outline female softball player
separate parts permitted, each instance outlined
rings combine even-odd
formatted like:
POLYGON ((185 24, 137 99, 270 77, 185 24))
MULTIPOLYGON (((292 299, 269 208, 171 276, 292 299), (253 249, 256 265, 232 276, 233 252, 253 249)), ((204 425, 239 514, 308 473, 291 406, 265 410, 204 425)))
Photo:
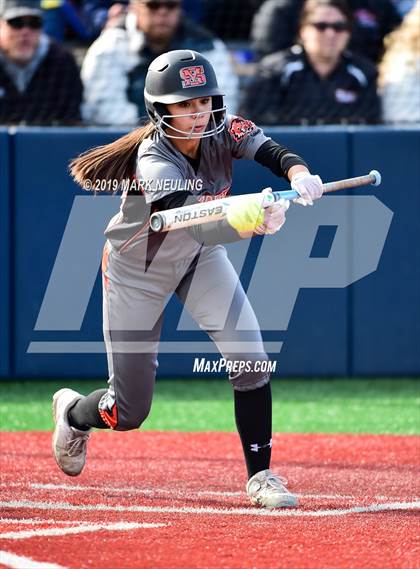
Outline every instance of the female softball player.
POLYGON ((231 187, 233 158, 253 159, 291 181, 292 188, 298 191, 300 204, 307 205, 323 194, 320 177, 310 174, 306 164, 300 157, 267 137, 250 121, 227 114, 212 65, 199 53, 187 49, 162 54, 153 61, 147 72, 144 95, 150 122, 110 144, 91 150, 72 161, 72 176, 83 186, 88 179, 94 188, 97 180, 117 180, 119 185, 132 181, 124 190, 120 212, 108 223, 103 261, 103 323, 109 370, 108 387, 84 396, 65 387, 53 396, 53 413, 56 426, 53 438, 53 452, 58 465, 67 475, 78 476, 84 467, 89 433, 93 427, 120 430, 138 429, 150 411, 154 386, 163 309, 168 298, 174 291, 202 329, 207 331, 230 366, 229 378, 233 388, 236 423, 243 447, 248 474, 247 493, 252 503, 271 508, 297 505, 297 498, 286 489, 286 481, 269 470, 272 442, 270 377, 257 363, 267 361, 257 320, 222 244, 261 234, 277 232, 284 223, 288 202, 282 201, 262 210, 260 198, 241 200, 229 209, 226 219, 161 234, 149 231, 149 214, 190 203, 224 197, 231 187), (241 325, 235 326, 240 315, 241 325))

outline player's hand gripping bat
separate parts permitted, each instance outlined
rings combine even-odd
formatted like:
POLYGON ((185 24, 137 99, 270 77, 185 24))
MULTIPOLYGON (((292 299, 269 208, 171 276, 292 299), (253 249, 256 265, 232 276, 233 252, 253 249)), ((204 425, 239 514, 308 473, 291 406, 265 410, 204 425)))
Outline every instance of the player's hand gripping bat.
MULTIPOLYGON (((244 195, 240 195, 221 199, 216 199, 209 202, 199 203, 154 213, 150 218, 150 227, 155 232, 164 232, 219 220, 225 218, 227 210, 234 200, 244 199, 244 195)), ((370 184, 376 186, 380 185, 381 181, 381 176, 378 171, 372 170, 369 174, 361 176, 331 182, 323 184, 323 193, 328 193, 344 189, 352 188, 370 184)), ((261 195, 262 208, 268 208, 281 199, 292 200, 300 196, 295 190, 285 190, 287 191, 267 192, 259 194, 247 194, 248 197, 261 195)))

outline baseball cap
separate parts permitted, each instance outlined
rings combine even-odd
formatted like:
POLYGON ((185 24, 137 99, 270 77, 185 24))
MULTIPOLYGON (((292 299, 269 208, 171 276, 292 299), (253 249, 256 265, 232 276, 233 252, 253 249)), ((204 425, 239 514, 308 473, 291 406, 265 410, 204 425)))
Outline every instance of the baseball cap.
POLYGON ((33 16, 42 17, 42 12, 39 0, 0 0, 0 18, 5 20, 9 20, 13 18, 24 16, 33 16))

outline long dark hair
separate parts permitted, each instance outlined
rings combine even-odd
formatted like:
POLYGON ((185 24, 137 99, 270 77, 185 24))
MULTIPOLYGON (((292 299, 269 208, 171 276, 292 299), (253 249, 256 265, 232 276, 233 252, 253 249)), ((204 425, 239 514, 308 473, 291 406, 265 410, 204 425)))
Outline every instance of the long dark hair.
POLYGON ((85 152, 72 160, 69 165, 70 173, 74 180, 83 187, 87 180, 91 181, 92 188, 96 186, 95 182, 102 180, 116 180, 120 181, 131 178, 135 174, 136 158, 139 144, 145 139, 151 136, 156 129, 154 125, 151 121, 145 125, 136 129, 124 136, 109 144, 96 147, 85 152))

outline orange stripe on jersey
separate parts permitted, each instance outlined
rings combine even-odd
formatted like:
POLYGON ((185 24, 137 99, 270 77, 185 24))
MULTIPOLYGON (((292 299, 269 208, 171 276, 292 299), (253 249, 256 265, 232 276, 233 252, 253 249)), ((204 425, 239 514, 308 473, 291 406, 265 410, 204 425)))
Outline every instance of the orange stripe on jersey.
POLYGON ((201 203, 208 202, 218 199, 222 199, 228 196, 230 192, 230 186, 228 186, 215 195, 206 194, 198 197, 198 201, 201 203))

